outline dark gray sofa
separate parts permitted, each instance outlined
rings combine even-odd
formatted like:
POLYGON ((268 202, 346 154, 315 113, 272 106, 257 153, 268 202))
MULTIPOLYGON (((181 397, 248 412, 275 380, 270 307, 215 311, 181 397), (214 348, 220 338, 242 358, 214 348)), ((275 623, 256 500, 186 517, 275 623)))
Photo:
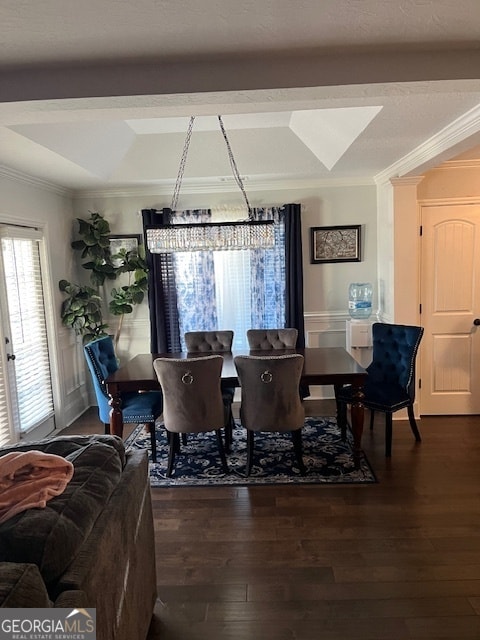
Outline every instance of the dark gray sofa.
POLYGON ((46 508, 29 509, 0 524, 0 607, 96 607, 97 640, 128 640, 146 638, 156 598, 156 578, 153 522, 148 469, 147 452, 126 452, 122 440, 114 436, 93 436, 65 436, 0 449, 0 456, 9 452, 35 449, 65 457, 74 464, 74 475, 64 492, 48 501, 46 508))

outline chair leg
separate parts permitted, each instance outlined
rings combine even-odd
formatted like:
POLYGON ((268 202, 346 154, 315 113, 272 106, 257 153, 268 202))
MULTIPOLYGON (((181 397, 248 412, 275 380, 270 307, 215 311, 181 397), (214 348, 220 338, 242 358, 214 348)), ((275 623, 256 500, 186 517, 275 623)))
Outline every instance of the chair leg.
POLYGON ((247 478, 250 475, 253 464, 254 439, 254 432, 250 430, 247 430, 247 453, 246 474, 247 478))
POLYGON ((374 410, 371 409, 370 412, 370 430, 373 430, 374 424, 374 418, 375 414, 374 410))
POLYGON ((306 469, 303 461, 302 452, 303 449, 302 444, 302 438, 301 429, 297 429, 299 430, 292 431, 291 434, 296 458, 299 469, 302 476, 306 476, 306 469))
POLYGON ((171 477, 173 471, 174 465, 175 454, 179 449, 179 434, 169 432, 169 450, 167 468, 167 474, 166 472, 167 477, 171 477))
POLYGON ((340 428, 342 441, 346 441, 347 425, 347 404, 343 402, 337 401, 337 417, 338 425, 340 428))
POLYGON ((104 423, 104 431, 105 435, 110 435, 110 424, 108 423, 104 423))
POLYGON ((226 453, 230 453, 231 451, 231 445, 233 437, 232 434, 232 427, 230 422, 228 422, 225 426, 225 449, 226 453))
POLYGON ((413 407, 414 406, 410 405, 407 408, 408 416, 411 429, 417 442, 421 442, 421 436, 418 429, 415 418, 414 413, 413 407))
POLYGON ((232 405, 230 405, 230 410, 228 419, 228 423, 225 429, 225 451, 229 454, 232 449, 233 435, 233 431, 235 428, 235 419, 233 415, 232 405))
POLYGON ((230 405, 228 420, 225 426, 225 449, 226 453, 230 453, 231 449, 231 445, 233 440, 233 430, 235 426, 235 421, 233 415, 232 408, 230 405))
POLYGON ((148 423, 147 426, 148 431, 149 431, 151 443, 151 454, 152 462, 156 463, 157 461, 156 438, 155 423, 154 422, 152 423, 148 423))
POLYGON ((228 467, 226 459, 225 450, 223 442, 221 430, 219 428, 216 432, 218 447, 219 452, 223 470, 224 473, 227 474, 229 473, 228 467))
POLYGON ((385 457, 391 457, 392 445, 392 412, 386 412, 385 417, 385 457))

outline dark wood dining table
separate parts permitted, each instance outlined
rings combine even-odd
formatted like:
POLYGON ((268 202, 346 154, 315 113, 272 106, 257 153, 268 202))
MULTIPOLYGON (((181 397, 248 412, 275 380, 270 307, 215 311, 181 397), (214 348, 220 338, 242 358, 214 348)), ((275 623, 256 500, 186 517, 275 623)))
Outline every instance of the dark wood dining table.
MULTIPOLYGON (((355 465, 358 466, 361 454, 361 440, 363 431, 364 411, 362 402, 364 382, 368 374, 344 348, 338 347, 329 348, 310 348, 277 350, 269 351, 223 352, 222 382, 230 386, 239 386, 238 378, 233 358, 238 355, 246 355, 265 356, 298 353, 304 356, 304 363, 301 380, 303 385, 332 385, 337 388, 350 383, 354 388, 354 401, 351 407, 351 424, 354 444, 353 448, 355 465)), ((185 353, 139 354, 123 365, 106 379, 106 388, 111 397, 110 428, 111 434, 123 437, 122 393, 136 391, 160 390, 160 386, 152 363, 157 357, 180 358, 207 356, 216 353, 211 351, 199 353, 185 353)), ((345 416, 341 416, 337 406, 337 419, 345 421, 345 416)))

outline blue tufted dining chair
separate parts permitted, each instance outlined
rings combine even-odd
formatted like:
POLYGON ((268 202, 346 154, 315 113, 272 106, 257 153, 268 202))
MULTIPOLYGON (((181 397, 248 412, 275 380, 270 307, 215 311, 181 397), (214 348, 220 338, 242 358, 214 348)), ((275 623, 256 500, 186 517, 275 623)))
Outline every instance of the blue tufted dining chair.
MULTIPOLYGON (((415 397, 415 363, 418 350, 424 331, 423 327, 397 324, 376 323, 372 324, 373 351, 372 362, 366 369, 368 375, 364 389, 363 405, 370 410, 370 429, 373 425, 375 411, 385 412, 385 455, 390 458, 392 445, 392 414, 403 408, 407 408, 409 423, 416 441, 420 443, 421 437, 416 422, 413 409, 415 397)), ((346 406, 353 402, 353 388, 349 385, 336 390, 336 398, 339 409, 339 422, 343 432, 346 426, 346 406)))
MULTIPOLYGON (((115 353, 112 337, 106 336, 93 341, 84 346, 84 351, 87 363, 91 376, 97 401, 100 420, 104 423, 106 433, 110 432, 109 422, 110 418, 110 397, 107 392, 105 382, 106 378, 118 369, 118 361, 115 353)), ((156 444, 155 421, 161 414, 163 410, 163 396, 161 391, 148 391, 144 392, 131 392, 122 394, 122 410, 124 423, 145 423, 150 433, 152 454, 152 461, 156 463, 156 444)))

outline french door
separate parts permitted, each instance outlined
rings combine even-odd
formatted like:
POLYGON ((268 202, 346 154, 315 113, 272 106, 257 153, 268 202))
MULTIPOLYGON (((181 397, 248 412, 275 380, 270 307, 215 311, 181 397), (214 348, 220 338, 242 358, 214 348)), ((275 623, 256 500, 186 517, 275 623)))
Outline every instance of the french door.
POLYGON ((0 445, 15 442, 21 438, 34 439, 46 436, 55 429, 54 401, 49 353, 45 298, 42 277, 46 265, 42 232, 36 229, 4 225, 0 225, 0 336, 1 340, 0 355, 0 445))

